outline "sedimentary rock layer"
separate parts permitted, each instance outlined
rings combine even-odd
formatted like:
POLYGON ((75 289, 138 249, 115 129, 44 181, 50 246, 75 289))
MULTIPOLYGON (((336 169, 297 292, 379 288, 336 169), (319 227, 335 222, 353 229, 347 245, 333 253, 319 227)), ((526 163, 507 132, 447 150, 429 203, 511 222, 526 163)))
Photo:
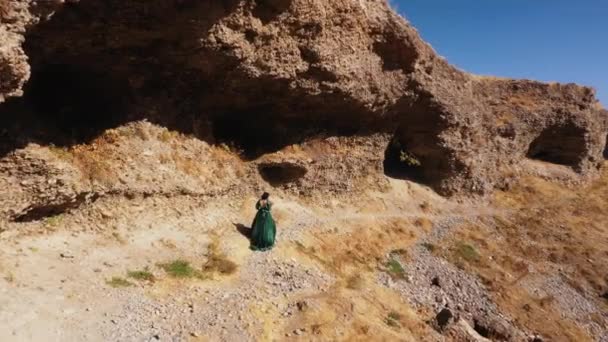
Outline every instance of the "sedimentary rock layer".
POLYGON ((228 142, 242 148, 246 157, 253 158, 317 136, 363 136, 379 133, 395 134, 386 151, 385 171, 428 184, 445 195, 462 191, 484 193, 521 168, 521 161, 530 158, 567 166, 583 177, 596 172, 606 144, 606 112, 599 106, 592 89, 572 84, 555 84, 474 76, 457 69, 438 56, 407 21, 395 13, 384 0, 225 0, 221 1, 159 0, 144 1, 96 0, 36 2, 29 0, 0 0, 0 96, 1 154, 32 141, 68 144, 86 141, 105 129, 141 117, 213 142, 228 142))

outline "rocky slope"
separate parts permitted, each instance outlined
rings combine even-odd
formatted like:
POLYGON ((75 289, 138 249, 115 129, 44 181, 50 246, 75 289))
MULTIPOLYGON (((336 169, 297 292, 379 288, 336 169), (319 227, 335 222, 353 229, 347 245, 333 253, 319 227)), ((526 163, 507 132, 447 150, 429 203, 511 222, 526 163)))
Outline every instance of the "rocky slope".
POLYGON ((524 172, 521 160, 533 158, 568 166, 579 175, 595 175, 606 143, 606 114, 595 99, 593 90, 585 87, 471 76, 449 65, 421 40, 414 28, 393 12, 383 0, 365 1, 344 0, 326 1, 302 0, 226 1, 204 2, 186 0, 138 2, 84 0, 71 2, 2 1, 1 98, 25 93, 22 98, 11 100, 3 106, 4 138, 19 146, 27 141, 38 140, 60 144, 85 141, 102 130, 133 119, 146 118, 211 142, 222 141, 233 143, 253 157, 323 134, 342 136, 393 133, 400 149, 417 162, 405 175, 421 181, 448 195, 462 190, 483 193, 524 172), (257 138, 260 131, 265 131, 264 139, 257 138))

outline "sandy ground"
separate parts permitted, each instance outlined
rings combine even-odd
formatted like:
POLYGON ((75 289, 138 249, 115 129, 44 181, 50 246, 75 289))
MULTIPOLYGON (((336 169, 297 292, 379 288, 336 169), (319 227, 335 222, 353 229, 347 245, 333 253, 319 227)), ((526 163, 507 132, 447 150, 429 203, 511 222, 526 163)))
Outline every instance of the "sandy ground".
POLYGON ((328 197, 310 198, 282 192, 274 194, 274 216, 279 226, 277 248, 265 253, 250 252, 247 233, 257 194, 244 195, 230 192, 207 196, 177 192, 130 196, 112 193, 77 209, 39 221, 13 224, 0 233, 0 341, 277 341, 290 340, 383 341, 498 340, 534 340, 537 336, 556 341, 608 340, 604 299, 607 229, 608 175, 604 171, 601 180, 576 190, 533 177, 513 188, 484 199, 444 199, 425 187, 407 181, 388 179, 388 186, 328 197), (164 266, 178 259, 187 262, 194 273, 178 278, 164 266), (453 316, 445 326, 438 326, 437 313, 448 308, 453 316), (136 279, 131 271, 146 271, 149 279, 136 279), (551 317, 552 324, 542 324, 544 317, 551 317), (556 294, 566 294, 556 301, 556 294))

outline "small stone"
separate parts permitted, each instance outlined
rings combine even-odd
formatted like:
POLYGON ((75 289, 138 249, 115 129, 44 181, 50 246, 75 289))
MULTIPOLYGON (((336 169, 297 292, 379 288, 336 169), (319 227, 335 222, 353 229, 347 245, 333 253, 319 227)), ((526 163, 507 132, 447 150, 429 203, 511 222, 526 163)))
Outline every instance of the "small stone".
POLYGON ((196 332, 191 332, 190 335, 194 337, 198 337, 200 335, 196 332))
POLYGON ((114 324, 115 324, 119 323, 115 320, 113 318, 110 322, 114 324))
POLYGON ((300 301, 296 303, 298 310, 303 312, 307 310, 308 308, 308 303, 305 301, 300 301))
POLYGON ((544 341, 540 335, 535 334, 528 336, 528 341, 531 342, 542 342, 544 341))
POLYGON ((451 321, 454 316, 450 309, 444 308, 436 315, 436 320, 438 327, 442 330, 449 325, 451 321))
POLYGON ((74 256, 69 252, 62 252, 61 254, 60 252, 60 256, 63 258, 74 258, 74 256))

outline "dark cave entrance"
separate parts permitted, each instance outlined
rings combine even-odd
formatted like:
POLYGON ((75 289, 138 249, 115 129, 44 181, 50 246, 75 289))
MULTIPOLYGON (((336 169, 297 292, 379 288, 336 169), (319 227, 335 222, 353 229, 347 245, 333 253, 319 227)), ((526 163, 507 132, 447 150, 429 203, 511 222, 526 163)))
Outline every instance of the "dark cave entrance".
POLYGON ((436 191, 442 194, 449 194, 450 190, 442 188, 444 181, 464 168, 453 156, 452 151, 445 147, 440 134, 448 127, 442 116, 441 108, 432 101, 432 97, 423 96, 413 104, 408 104, 402 110, 401 120, 392 140, 387 147, 383 164, 385 175, 391 178, 407 180, 426 185, 431 187, 436 191))
MULTIPOLYGON (((289 106, 285 108, 276 108, 269 106, 262 108, 256 107, 238 110, 227 113, 223 111, 210 117, 213 139, 214 143, 225 143, 240 151, 241 157, 245 160, 254 160, 265 154, 275 152, 287 146, 300 143, 314 137, 341 136, 354 136, 363 132, 348 124, 357 123, 355 115, 349 118, 339 119, 329 114, 325 117, 306 116, 302 114, 303 110, 294 106, 289 106), (292 113, 286 117, 276 113, 292 113)), ((350 114, 359 112, 349 112, 350 114)))
POLYGON ((271 118, 254 110, 250 112, 241 112, 230 114, 223 114, 215 115, 211 120, 213 129, 212 136, 216 143, 225 143, 241 151, 241 156, 247 160, 253 160, 262 155, 270 151, 276 151, 290 142, 293 143, 297 140, 294 134, 288 134, 288 127, 281 123, 278 118, 271 118))
POLYGON ((572 123, 565 123, 563 124, 550 126, 542 131, 538 137, 530 144, 527 156, 529 158, 551 163, 573 167, 577 166, 586 152, 585 130, 576 126, 572 123))
POLYGON ((273 186, 279 186, 295 182, 305 176, 307 172, 306 168, 297 164, 287 163, 268 163, 266 164, 260 164, 258 167, 260 174, 264 180, 273 186))
POLYGON ((111 128, 125 121, 127 113, 127 101, 128 87, 125 83, 113 78, 106 73, 82 66, 63 64, 46 64, 34 69, 31 79, 27 86, 24 100, 35 120, 54 131, 48 133, 55 135, 50 139, 57 144, 68 144, 85 142, 95 137, 106 129, 111 128))
POLYGON ((391 140, 385 152, 383 164, 385 175, 391 178, 406 180, 410 180, 419 183, 426 183, 428 180, 425 174, 425 170, 419 157, 407 150, 407 147, 396 137, 391 140))
POLYGON ((255 8, 253 10, 253 15, 258 18, 265 24, 269 23, 282 13, 288 10, 291 6, 292 0, 257 0, 255 8))

